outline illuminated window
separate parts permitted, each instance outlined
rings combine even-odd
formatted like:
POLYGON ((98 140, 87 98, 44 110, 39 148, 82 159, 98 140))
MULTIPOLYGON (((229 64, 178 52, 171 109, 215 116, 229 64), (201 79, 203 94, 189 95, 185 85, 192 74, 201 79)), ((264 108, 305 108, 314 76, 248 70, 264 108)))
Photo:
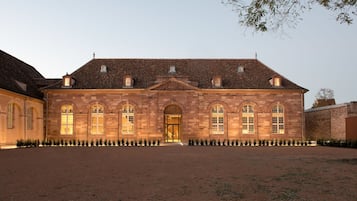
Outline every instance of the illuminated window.
POLYGON ((96 104, 91 107, 91 134, 103 134, 104 132, 104 108, 103 106, 99 104, 96 104))
POLYGON ((73 133, 73 124, 74 120, 73 113, 73 106, 71 105, 63 105, 61 108, 61 128, 60 133, 63 135, 72 135, 73 133))
POLYGON ((275 77, 271 78, 269 82, 270 82, 271 85, 275 87, 279 87, 282 86, 282 81, 281 77, 275 77))
POLYGON ((27 109, 26 124, 27 130, 32 130, 33 128, 33 109, 32 107, 27 109))
POLYGON ((217 88, 223 87, 222 86, 222 81, 221 76, 214 76, 212 80, 212 87, 217 88))
POLYGON ((9 129, 13 129, 14 127, 14 103, 9 103, 7 107, 7 128, 9 129))
POLYGON ((253 134, 254 132, 254 111, 252 106, 250 105, 244 105, 242 111, 242 130, 243 134, 253 134))
POLYGON ((122 113, 122 133, 125 134, 134 134, 134 109, 132 105, 128 104, 127 104, 123 106, 122 113))
POLYGON ((69 87, 70 85, 70 77, 65 77, 64 80, 64 85, 65 87, 69 87))
POLYGON ((211 127, 212 133, 213 134, 223 134, 224 132, 224 110, 222 105, 216 105, 212 108, 211 113, 211 121, 212 129, 211 127))
POLYGON ((275 134, 284 134, 285 131, 284 126, 284 110, 282 106, 278 104, 279 105, 275 105, 272 110, 272 133, 275 134))
POLYGON ((132 88, 133 86, 133 80, 131 76, 129 75, 128 75, 124 77, 124 82, 123 80, 124 84, 123 82, 125 88, 132 88))
POLYGON ((75 81, 70 75, 66 74, 67 75, 63 76, 63 84, 62 82, 63 86, 62 87, 66 88, 70 88, 74 85, 75 81))

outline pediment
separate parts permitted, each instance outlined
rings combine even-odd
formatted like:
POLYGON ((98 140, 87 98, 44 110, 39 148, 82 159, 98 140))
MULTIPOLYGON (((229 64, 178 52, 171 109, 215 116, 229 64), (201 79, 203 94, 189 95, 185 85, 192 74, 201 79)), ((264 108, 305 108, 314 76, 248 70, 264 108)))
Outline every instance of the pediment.
POLYGON ((171 79, 165 80, 163 81, 150 87, 149 86, 149 90, 197 90, 198 88, 194 86, 187 82, 179 80, 175 78, 169 78, 171 79))

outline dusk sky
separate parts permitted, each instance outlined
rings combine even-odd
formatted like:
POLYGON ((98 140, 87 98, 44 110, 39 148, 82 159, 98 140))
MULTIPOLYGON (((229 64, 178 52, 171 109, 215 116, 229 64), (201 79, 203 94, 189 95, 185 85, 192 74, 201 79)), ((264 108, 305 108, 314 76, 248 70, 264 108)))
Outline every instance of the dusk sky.
POLYGON ((255 52, 259 60, 288 79, 309 90, 305 95, 305 108, 310 108, 320 88, 329 88, 334 90, 336 102, 343 103, 357 100, 356 76, 357 72, 357 18, 352 25, 342 25, 335 21, 335 16, 327 11, 317 7, 302 15, 304 19, 293 29, 285 28, 285 35, 279 32, 255 33, 239 25, 237 16, 232 10, 230 6, 223 5, 220 0, 116 0, 12 0, 0 0, 0 49, 35 67, 45 78, 60 78, 67 73, 71 73, 92 59, 94 51, 97 58, 238 58, 255 58, 255 52))

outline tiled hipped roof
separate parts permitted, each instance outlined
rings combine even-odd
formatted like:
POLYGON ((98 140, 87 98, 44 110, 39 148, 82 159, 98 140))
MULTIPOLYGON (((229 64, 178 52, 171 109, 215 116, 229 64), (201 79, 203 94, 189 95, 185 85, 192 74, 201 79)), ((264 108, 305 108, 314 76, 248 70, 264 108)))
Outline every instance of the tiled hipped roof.
MULTIPOLYGON (((167 78, 171 77, 182 78, 186 78, 198 88, 207 89, 213 88, 212 83, 212 78, 216 76, 220 76, 222 80, 222 89, 274 89, 278 88, 287 89, 295 89, 306 90, 280 75, 256 59, 93 59, 83 66, 71 74, 75 82, 71 89, 119 89, 123 88, 123 77, 129 75, 134 79, 134 83, 133 88, 143 89, 157 84, 158 78, 167 78), (269 81, 272 77, 278 77, 282 78, 282 87, 273 87, 269 81), (106 73, 100 72, 102 64, 108 68, 106 73), (176 73, 169 73, 170 66, 175 66, 176 73), (238 66, 244 67, 244 72, 238 72, 238 66)), ((62 81, 49 87, 53 89, 58 88, 62 88, 62 81)))
POLYGON ((4 89, 21 94, 36 98, 42 98, 42 93, 38 89, 36 82, 36 80, 40 80, 45 79, 35 68, 8 54, 0 50, 0 88, 4 89))

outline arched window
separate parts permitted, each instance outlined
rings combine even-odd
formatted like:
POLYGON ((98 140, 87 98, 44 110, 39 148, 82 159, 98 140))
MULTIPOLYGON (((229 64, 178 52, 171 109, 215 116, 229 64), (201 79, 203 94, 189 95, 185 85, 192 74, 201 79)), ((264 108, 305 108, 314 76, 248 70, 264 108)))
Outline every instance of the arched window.
POLYGON ((275 134, 283 134, 285 133, 284 122, 284 110, 282 105, 278 104, 274 106, 272 110, 272 133, 275 134))
POLYGON ((104 108, 103 106, 99 104, 96 104, 91 107, 91 134, 103 134, 104 132, 104 108))
POLYGON ((253 106, 251 105, 244 105, 242 111, 242 133, 245 134, 253 134, 254 132, 254 113, 253 106))
POLYGON ((73 133, 73 124, 74 120, 73 113, 73 106, 71 105, 63 105, 61 108, 61 128, 60 133, 63 135, 72 135, 73 133))
POLYGON ((212 134, 224 134, 224 109, 222 105, 214 105, 211 111, 211 126, 212 134))
POLYGON ((122 112, 122 133, 125 134, 134 134, 134 108, 133 106, 129 104, 125 104, 123 107, 122 112))

